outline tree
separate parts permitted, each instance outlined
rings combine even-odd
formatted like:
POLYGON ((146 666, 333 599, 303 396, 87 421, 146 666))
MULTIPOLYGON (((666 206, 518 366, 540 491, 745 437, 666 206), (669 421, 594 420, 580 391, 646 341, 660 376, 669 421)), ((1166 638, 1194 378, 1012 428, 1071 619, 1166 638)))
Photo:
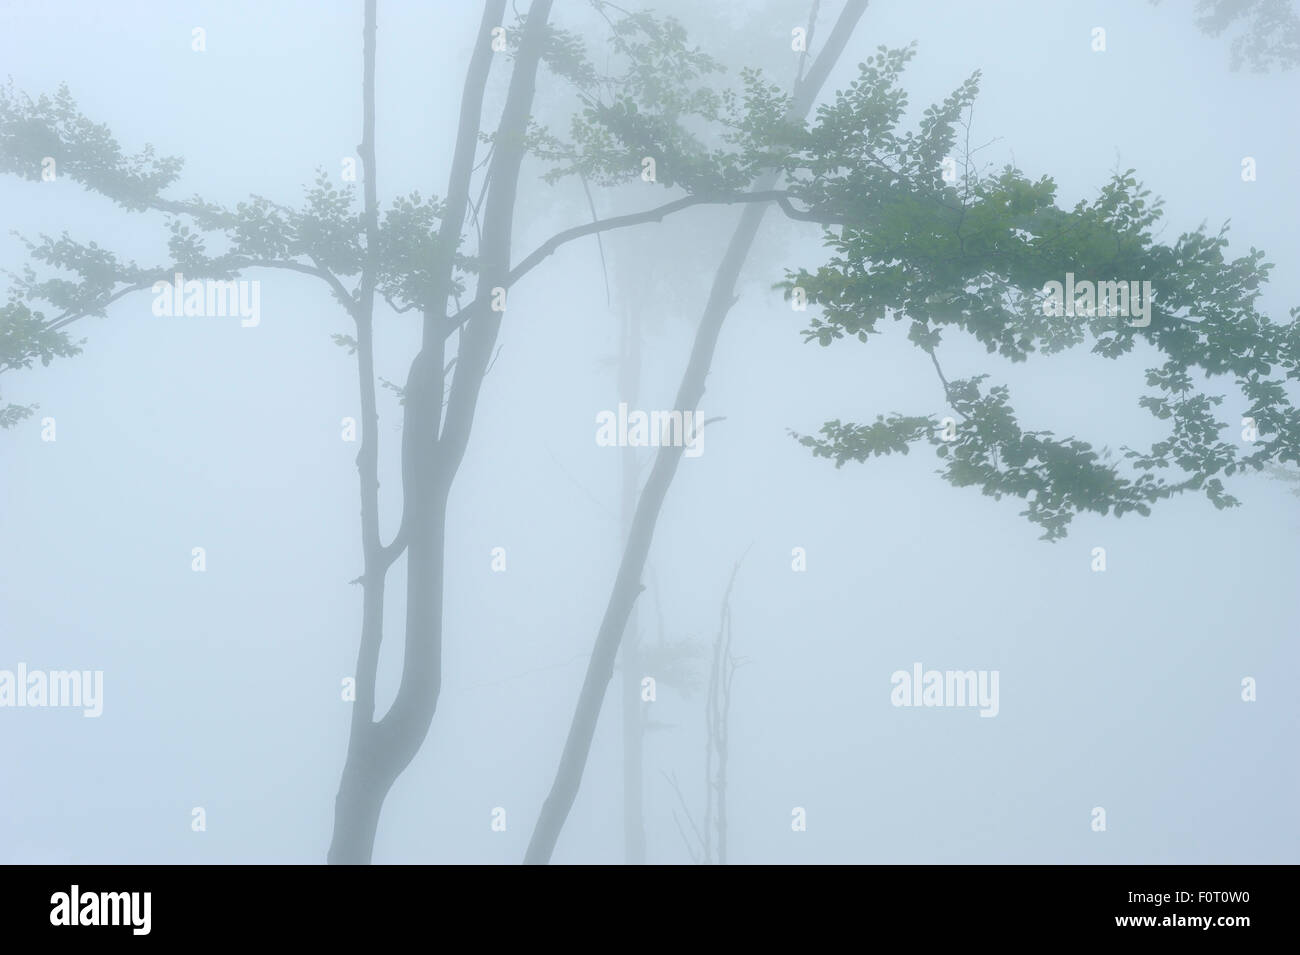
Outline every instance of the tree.
MULTIPOLYGON (((1244 27, 1232 39, 1230 47, 1230 64, 1234 71, 1248 64, 1254 72, 1267 72, 1274 68, 1288 70, 1300 65, 1300 19, 1291 0, 1197 0, 1195 24, 1202 32, 1213 37, 1218 37, 1238 26, 1244 27)), ((1160 0, 1150 0, 1155 5, 1160 0)))
MULTIPOLYGON (((896 84, 909 52, 884 50, 861 68, 857 82, 807 118, 866 1, 852 0, 789 96, 751 70, 735 86, 713 81, 718 63, 689 44, 679 24, 593 0, 592 8, 608 21, 615 72, 595 69, 578 37, 550 23, 551 0, 537 0, 496 50, 505 0, 489 0, 475 36, 445 197, 409 194, 380 206, 375 129, 377 3, 364 6, 362 196, 322 175, 297 209, 255 195, 232 209, 166 195, 179 180, 182 161, 144 150, 127 156, 109 130, 80 113, 68 90, 33 100, 9 88, 0 93, 0 170, 39 180, 46 166, 133 212, 168 215, 169 261, 145 268, 93 243, 44 236, 29 245, 32 261, 56 273, 15 275, 0 337, 0 373, 78 352, 66 328, 133 292, 165 286, 180 272, 193 281, 232 282, 255 268, 297 272, 324 282, 356 329, 337 340, 356 355, 363 438, 358 455, 363 563, 356 706, 337 802, 331 862, 368 862, 385 795, 419 750, 435 715, 440 691, 444 530, 450 492, 465 454, 510 289, 566 242, 661 220, 695 205, 744 206, 719 266, 674 406, 696 409, 739 275, 769 203, 794 220, 821 226, 833 256, 815 269, 791 268, 781 285, 792 299, 820 307, 805 336, 825 346, 852 336, 866 342, 885 320, 909 322, 909 338, 930 357, 953 420, 892 414, 866 426, 828 421, 818 436, 796 436, 815 453, 844 464, 932 442, 951 483, 1019 497, 1048 539, 1060 539, 1078 511, 1147 513, 1154 501, 1196 489, 1218 506, 1232 505, 1220 477, 1296 458, 1297 426, 1285 389, 1296 377, 1296 323, 1272 324, 1253 307, 1268 268, 1259 252, 1227 261, 1225 233, 1190 232, 1168 247, 1151 239, 1160 208, 1127 172, 1118 174, 1095 202, 1059 209, 1052 180, 975 170, 967 147, 960 176, 949 163, 977 88, 974 78, 926 114, 916 132, 897 132, 906 98, 896 84), (1124 450, 1125 471, 1077 440, 1022 428, 1005 388, 984 389, 982 374, 948 380, 937 357, 943 331, 965 332, 989 350, 1016 361, 1093 341, 1093 352, 1110 359, 1141 348, 1162 354, 1141 404, 1174 428, 1169 438, 1144 451, 1124 450), (528 155, 549 164, 554 182, 573 175, 611 190, 639 181, 650 158, 656 184, 685 194, 659 205, 562 230, 516 262, 513 251, 521 169, 528 155), (379 440, 374 351, 377 297, 393 311, 417 315, 423 339, 402 387, 402 521, 385 544, 379 519, 379 440), (1150 322, 1136 327, 1063 294, 1058 315, 1043 313, 1042 287, 1071 273, 1101 283, 1152 282, 1158 298, 1137 294, 1150 322), (402 558, 407 568, 402 678, 393 706, 377 720, 375 690, 387 572, 402 558), (1257 449, 1248 455, 1219 438, 1222 397, 1193 391, 1192 371, 1235 377, 1257 449), (534 103, 541 64, 581 103, 567 140, 537 124, 534 103), (500 120, 485 133, 484 94, 497 52, 513 62, 500 120)), ((560 766, 529 850, 529 861, 548 861, 578 789, 603 695, 639 592, 653 533, 683 448, 661 447, 637 505, 560 766)), ((0 423, 17 424, 31 408, 9 406, 0 423)))
POLYGON ((675 810, 672 815, 692 860, 698 864, 727 864, 728 826, 727 804, 732 686, 736 672, 744 662, 733 653, 731 597, 737 575, 744 558, 744 554, 734 565, 723 596, 718 629, 713 639, 705 704, 705 753, 703 777, 705 793, 704 806, 697 824, 675 776, 666 775, 691 830, 689 836, 675 810))
MULTIPOLYGON (((817 436, 795 435, 814 454, 842 464, 907 451, 927 439, 944 465, 941 475, 956 487, 975 486, 996 499, 1008 494, 1027 503, 1022 515, 1042 528, 1045 541, 1062 539, 1075 513, 1149 514, 1152 503, 1189 491, 1202 492, 1218 509, 1236 505, 1222 479, 1273 462, 1300 461, 1300 424, 1285 388, 1300 377, 1300 307, 1286 324, 1273 322, 1254 307, 1271 267, 1257 249, 1232 261, 1225 257, 1227 229, 1185 233, 1169 246, 1152 239, 1163 209, 1128 171, 1116 173, 1094 202, 1059 208, 1051 178, 1030 179, 1012 166, 991 174, 976 167, 969 143, 969 114, 978 90, 978 73, 926 113, 914 133, 898 129, 908 98, 897 82, 913 50, 881 50, 811 123, 799 123, 802 111, 787 109, 783 120, 789 151, 775 164, 788 183, 781 204, 789 216, 820 224, 833 257, 814 271, 793 268, 779 285, 792 300, 822 306, 803 336, 824 346, 849 337, 866 343, 884 320, 908 323, 908 340, 928 354, 952 416, 881 414, 869 425, 827 421, 817 436), (1143 450, 1122 448, 1125 467, 1109 462, 1086 441, 1021 427, 1006 387, 983 388, 987 373, 948 380, 937 355, 945 330, 967 333, 988 351, 1014 361, 1057 353, 1092 340, 1092 354, 1113 360, 1136 350, 1161 355, 1164 362, 1148 369, 1140 406, 1172 426, 1168 437, 1143 450), (1256 446, 1249 455, 1219 436, 1230 425, 1214 413, 1226 398, 1194 389, 1193 372, 1232 376, 1240 392, 1243 438, 1256 446), (1075 298, 1074 274, 1088 294, 1075 298)), ((682 452, 661 447, 641 499, 553 784, 525 861, 548 862, 577 792, 618 642, 634 602, 657 517, 682 452)), ((678 397, 679 408, 698 401, 735 278, 727 266, 749 236, 741 226, 717 279, 678 397)))
MULTIPOLYGON (((624 550, 551 790, 545 799, 524 862, 539 865, 548 862, 577 793, 623 633, 637 596, 659 514, 683 453, 682 444, 660 446, 650 475, 638 499, 624 550)), ((732 180, 739 174, 756 180, 753 193, 773 196, 789 217, 817 219, 815 214, 797 210, 783 192, 772 193, 783 158, 866 7, 866 0, 849 0, 806 77, 801 70, 792 95, 786 96, 752 72, 745 77, 750 124, 739 128, 726 140, 743 147, 735 153, 695 151, 693 163, 676 165, 675 177, 684 169, 691 180, 710 184, 732 180)), ((746 208, 732 234, 714 278, 674 407, 680 409, 697 409, 723 322, 736 300, 733 289, 754 241, 766 207, 754 204, 746 208)), ((591 174, 611 174, 621 169, 619 157, 627 147, 654 143, 655 122, 622 103, 619 108, 588 113, 588 125, 576 127, 579 141, 604 147, 588 152, 581 163, 591 174)))
MULTIPOLYGON (((436 712, 441 684, 442 596, 446 514, 451 490, 468 445, 481 389, 498 340, 508 291, 564 244, 604 232, 652 223, 692 206, 773 203, 785 198, 775 190, 746 190, 768 163, 771 100, 757 75, 744 74, 745 97, 706 86, 701 79, 721 70, 717 62, 690 45, 679 23, 592 0, 591 7, 610 24, 620 74, 603 73, 589 62, 579 38, 550 22, 552 0, 535 0, 522 20, 503 31, 505 0, 488 0, 474 37, 445 196, 436 199, 413 191, 381 206, 377 173, 376 114, 377 0, 364 0, 361 198, 322 171, 297 209, 258 195, 229 210, 197 197, 183 201, 166 195, 181 179, 182 159, 157 156, 150 145, 128 156, 108 127, 82 114, 68 88, 34 99, 8 85, 0 94, 0 170, 39 182, 47 169, 133 212, 166 214, 170 262, 145 268, 96 243, 44 236, 28 244, 31 260, 50 272, 41 276, 31 264, 13 277, 0 340, 0 373, 79 352, 67 329, 137 291, 162 293, 185 277, 174 306, 186 309, 207 283, 221 283, 223 295, 250 270, 290 271, 323 281, 354 326, 354 334, 335 336, 357 359, 362 434, 357 459, 363 558, 361 627, 351 732, 338 793, 330 862, 368 863, 385 797, 422 745, 436 712), (520 170, 528 153, 550 162, 553 182, 575 174, 609 187, 639 180, 647 153, 659 159, 658 185, 687 193, 655 207, 563 229, 512 265, 520 170), (385 544, 380 526, 378 413, 375 361, 376 307, 380 300, 395 312, 418 315, 422 342, 398 391, 402 407, 400 524, 385 544), (403 558, 407 573, 401 681, 392 707, 377 719, 375 694, 387 574, 403 558), (575 142, 562 142, 535 122, 533 107, 541 64, 582 102, 575 142), (493 132, 484 132, 484 95, 495 60, 512 60, 505 101, 493 132), (734 150, 715 156, 692 129, 702 123, 725 133, 734 150), (631 148, 616 156, 605 139, 581 137, 617 129, 631 148), (476 241, 471 253, 462 234, 472 221, 476 241)), ((31 407, 10 405, 0 412, 0 424, 12 426, 31 414, 31 407)))
MULTIPOLYGON (((1286 388, 1300 377, 1300 309, 1293 309, 1287 323, 1275 323, 1254 307, 1271 268, 1258 249, 1233 260, 1226 257, 1227 225, 1214 234, 1202 227, 1165 246, 1152 239, 1163 209, 1128 171, 1115 174, 1096 200, 1065 211, 1055 206, 1052 180, 1029 181, 1013 168, 983 175, 967 162, 960 184, 947 185, 933 169, 955 145, 955 123, 976 95, 972 82, 925 122, 919 140, 894 134, 899 112, 891 105, 841 99, 848 126, 877 124, 883 144, 879 154, 844 176, 807 167, 792 192, 819 203, 871 195, 870 226, 846 222, 826 235, 835 256, 816 271, 790 271, 783 286, 806 288, 808 299, 825 307, 803 336, 824 346, 853 336, 866 343, 883 319, 909 323, 908 339, 930 356, 949 409, 962 419, 946 432, 936 417, 879 416, 868 426, 829 420, 818 437, 800 436, 800 442, 838 465, 893 453, 923 439, 933 444, 949 483, 1024 500, 1023 516, 1043 529, 1044 540, 1060 540, 1077 512, 1148 514, 1153 503, 1189 491, 1202 492, 1217 508, 1236 506, 1221 479, 1300 456, 1300 426, 1286 388), (988 350, 1018 362, 1092 343, 1091 353, 1112 361, 1135 351, 1160 362, 1146 370, 1147 393, 1137 403, 1159 420, 1172 423, 1167 437, 1145 449, 1122 448, 1122 463, 1109 463, 1085 441, 1022 428, 1004 386, 983 387, 984 374, 948 381, 938 361, 938 349, 945 330, 968 333, 988 350), (1196 388, 1193 373, 1234 378, 1243 441, 1224 441, 1220 433, 1236 426, 1215 412, 1227 399, 1196 388), (1146 298, 1141 317, 1133 294, 1126 309, 1097 291, 1122 282, 1146 298), (1066 282, 1069 274, 1085 277, 1079 299, 1045 299, 1050 284, 1066 282)), ((878 61, 878 79, 892 89, 901 59, 878 61)), ((833 125, 818 134, 838 135, 833 125)))

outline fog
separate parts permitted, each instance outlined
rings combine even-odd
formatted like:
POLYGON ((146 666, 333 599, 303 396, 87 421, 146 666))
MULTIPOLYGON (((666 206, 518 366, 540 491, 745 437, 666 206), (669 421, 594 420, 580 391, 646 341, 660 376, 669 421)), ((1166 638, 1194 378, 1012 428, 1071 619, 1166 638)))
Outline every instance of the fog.
MULTIPOLYGON (((640 761, 645 863, 682 864, 701 858, 709 671, 727 593, 735 668, 727 724, 727 863, 1295 863, 1300 855, 1295 748, 1300 698, 1284 681, 1299 670, 1300 497, 1263 472, 1224 480, 1242 506, 1218 510, 1196 492, 1157 502, 1148 516, 1080 513, 1057 542, 1019 515, 1024 502, 945 482, 929 445, 837 468, 796 441, 830 422, 951 413, 929 357, 889 320, 867 341, 803 342, 819 304, 796 312, 777 282, 828 261, 821 229, 769 207, 742 271, 699 401, 698 453, 683 453, 657 522, 633 621, 644 655, 609 682, 580 786, 550 861, 597 865, 625 863, 625 700, 646 724, 640 761), (995 706, 898 706, 896 673, 914 669, 997 674, 995 706)), ((0 706, 0 860, 12 863, 324 863, 354 714, 344 682, 357 676, 364 567, 356 441, 345 439, 345 418, 361 422, 356 357, 330 337, 357 334, 350 318, 316 277, 259 269, 258 318, 159 316, 144 289, 69 327, 83 353, 0 375, 1 401, 40 407, 0 436, 0 670, 102 671, 101 714, 69 706, 0 706)), ((446 511, 439 697, 426 738, 384 799, 372 850, 374 863, 519 864, 555 776, 624 547, 627 458, 643 487, 658 449, 605 447, 597 436, 601 412, 672 410, 711 285, 743 206, 700 204, 649 223, 570 241, 512 286, 446 511), (635 390, 625 371, 630 326, 640 349, 635 390)), ((1116 170, 1130 169, 1165 205, 1156 241, 1230 220, 1228 255, 1262 249, 1276 266, 1256 306, 1279 324, 1300 300, 1296 124, 1297 71, 1232 69, 1230 37, 1202 33, 1190 3, 872 0, 816 99, 828 103, 878 47, 917 46, 901 78, 907 131, 978 69, 982 80, 970 121, 980 163, 1054 178, 1061 209, 1095 196, 1116 170)), ((319 170, 362 195, 339 175, 362 141, 364 3, 86 2, 0 3, 0 63, 16 89, 38 97, 66 82, 77 105, 134 154, 147 144, 186 163, 165 196, 234 205, 255 194, 296 207, 319 170)), ((413 190, 443 198, 482 5, 378 2, 375 145, 380 212, 413 190)), ((1013 363, 953 328, 941 348, 945 374, 1008 385, 1021 425, 1113 448, 1159 440, 1162 425, 1138 405, 1153 348, 1106 362, 1083 347, 1013 363)), ((128 211, 74 182, 0 177, 0 266, 17 275, 31 257, 20 237, 68 234, 147 265, 168 262, 166 214, 128 211)), ((629 7, 681 18, 691 41, 727 67, 709 81, 728 86, 750 65, 787 90, 801 68, 791 31, 808 23, 808 1, 700 4, 635 0, 629 7)), ((649 209, 686 193, 638 178, 616 186, 541 179, 549 164, 533 151, 522 162, 510 263, 570 226, 649 209)), ((374 314, 380 537, 390 542, 403 519, 399 388, 420 346, 420 310, 396 312, 380 298, 374 314)), ((402 676, 407 560, 388 571, 375 718, 393 703, 402 676)), ((601 67, 610 27, 588 2, 557 0, 550 21, 580 36, 601 67)), ((562 136, 578 103, 570 84, 540 68, 532 116, 562 136)), ((516 53, 497 53, 485 92, 483 130, 496 130, 516 53)), ((1207 384, 1236 444, 1243 403, 1227 379, 1207 384)), ((825 47, 844 2, 820 3, 809 58, 825 47)), ((463 253, 477 250, 476 226, 467 220, 463 253)))

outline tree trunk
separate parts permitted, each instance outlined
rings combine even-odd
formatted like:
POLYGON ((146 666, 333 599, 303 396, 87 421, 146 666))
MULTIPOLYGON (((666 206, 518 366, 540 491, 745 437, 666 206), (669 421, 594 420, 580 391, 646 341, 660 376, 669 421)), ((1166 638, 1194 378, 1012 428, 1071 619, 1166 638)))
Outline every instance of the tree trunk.
MULTIPOLYGON (((552 0, 535 0, 529 11, 496 136, 479 255, 479 280, 470 320, 460 327, 458 358, 445 418, 443 412, 445 342, 448 336, 446 309, 479 133, 483 93, 492 61, 491 30, 500 24, 505 0, 490 0, 485 6, 464 92, 445 215, 432 269, 443 290, 442 304, 425 306, 423 346, 413 361, 407 381, 402 443, 403 513, 399 534, 386 549, 378 543, 377 505, 367 489, 378 486, 373 455, 367 454, 362 472, 366 596, 357 676, 358 688, 348 752, 337 798, 333 839, 328 855, 329 863, 366 864, 371 860, 380 811, 390 788, 418 752, 431 726, 440 693, 446 505, 467 446, 479 393, 502 317, 489 309, 493 288, 507 285, 518 178, 552 0), (402 674, 394 703, 382 720, 373 722, 375 677, 381 640, 384 575, 404 547, 407 558, 406 619, 402 674)), ((373 153, 375 0, 367 0, 365 84, 366 120, 361 152, 367 167, 367 223, 374 223, 373 153)), ((369 360, 369 307, 358 321, 364 403, 368 388, 373 398, 373 372, 369 360)), ((364 283, 373 295, 373 271, 364 283)), ((367 247, 377 248, 372 235, 367 247)))
MULTIPOLYGON (((547 864, 578 792, 606 688, 611 678, 619 644, 636 598, 644 588, 640 582, 658 518, 684 449, 680 445, 659 447, 653 469, 639 499, 628 540, 598 634, 555 779, 544 804, 525 856, 525 864, 547 864)), ((763 203, 744 208, 714 280, 674 408, 681 411, 697 410, 722 325, 735 300, 734 287, 767 207, 763 203)), ((807 77, 798 83, 786 118, 803 120, 866 8, 867 0, 849 0, 807 77)), ((769 172, 757 186, 758 192, 772 189, 778 176, 769 172)))
POLYGON ((327 861, 331 865, 368 864, 371 859, 382 804, 394 779, 382 769, 387 760, 386 755, 378 751, 374 740, 366 737, 375 730, 372 725, 358 735, 355 730, 336 799, 334 830, 327 861))
MULTIPOLYGON (((407 643, 402 676, 395 702, 383 719, 376 723, 360 709, 365 721, 360 725, 354 722, 349 750, 336 800, 334 833, 327 860, 331 864, 370 864, 382 804, 396 779, 406 769, 425 740, 436 710, 441 682, 441 620, 446 497, 434 487, 424 502, 429 511, 414 520, 408 552, 407 643)), ((373 713, 374 670, 369 673, 369 707, 373 713)), ((360 707, 363 700, 359 691, 356 706, 360 707)))

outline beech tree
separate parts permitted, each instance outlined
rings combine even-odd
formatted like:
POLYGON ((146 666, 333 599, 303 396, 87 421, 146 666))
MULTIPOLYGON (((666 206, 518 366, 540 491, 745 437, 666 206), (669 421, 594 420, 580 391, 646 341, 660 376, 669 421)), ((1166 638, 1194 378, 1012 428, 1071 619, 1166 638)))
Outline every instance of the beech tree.
MULTIPOLYGON (((817 107, 823 89, 867 4, 851 0, 813 46, 788 92, 751 69, 731 82, 675 21, 590 0, 605 22, 613 67, 596 67, 582 38, 552 20, 552 0, 534 0, 523 19, 504 28, 505 0, 487 0, 473 42, 445 192, 440 198, 416 191, 381 202, 375 130, 378 0, 364 0, 360 195, 323 172, 297 207, 255 195, 231 208, 172 196, 184 165, 147 147, 128 155, 108 128, 82 114, 69 90, 32 98, 8 86, 0 95, 0 170, 35 180, 48 168, 134 213, 166 216, 169 261, 144 267, 90 241, 42 236, 28 244, 32 264, 14 275, 0 324, 0 373, 77 354, 68 326, 182 273, 191 280, 232 281, 254 270, 290 271, 322 281, 355 328, 337 341, 356 356, 362 435, 357 459, 363 563, 356 699, 328 859, 341 864, 369 862, 385 797, 422 746, 437 710, 440 689, 446 514, 513 287, 567 243, 616 229, 635 228, 695 206, 743 207, 714 277, 673 407, 696 410, 742 268, 768 206, 823 236, 828 259, 771 277, 795 307, 809 305, 808 344, 867 343, 897 322, 935 369, 936 406, 905 415, 865 409, 869 423, 827 421, 816 435, 794 435, 805 448, 839 466, 931 445, 948 482, 1019 500, 1046 540, 1060 540, 1077 513, 1148 514, 1154 503, 1191 490, 1221 508, 1235 505, 1223 479, 1268 465, 1300 462, 1300 428, 1287 390, 1300 374, 1298 323, 1271 320, 1255 307, 1270 270, 1261 251, 1227 257, 1227 230, 1187 232, 1167 246, 1153 238, 1163 210, 1132 172, 1118 172, 1093 201, 1061 206, 1051 177, 980 168, 963 136, 978 89, 978 74, 926 111, 915 130, 900 130, 907 99, 900 82, 912 50, 882 49, 860 66, 854 82, 817 107), (1167 438, 1110 460, 1086 440, 1045 430, 1013 409, 1009 390, 980 373, 949 377, 939 356, 945 336, 966 335, 1002 358, 1025 362, 1086 345, 1099 361, 1136 353, 1153 359, 1138 406, 1169 426, 1167 438), (519 257, 513 240, 522 169, 528 155, 557 183, 571 176, 614 194, 652 182, 676 197, 634 212, 576 224, 519 257), (402 386, 401 520, 385 541, 379 510, 379 433, 374 346, 384 310, 415 316, 423 338, 402 386), (387 574, 402 559, 407 570, 401 680, 393 705, 380 717, 375 696, 387 574), (567 132, 547 129, 533 115, 538 94, 574 97, 580 106, 567 132), (484 121, 484 89, 497 62, 509 62, 508 92, 495 126, 484 121), (1233 400, 1202 386, 1197 377, 1233 380, 1233 400)), ((581 783, 604 694, 639 594, 656 525, 684 448, 661 445, 636 506, 551 791, 542 808, 525 861, 549 861, 581 783)), ((12 404, 0 411, 0 425, 15 426, 33 410, 12 404)))
MULTIPOLYGON (((1300 66, 1300 17, 1292 0, 1197 0, 1195 7, 1195 25, 1205 34, 1214 37, 1230 34, 1230 66, 1235 71, 1247 64, 1253 72, 1268 72, 1273 69, 1290 70, 1300 66)), ((1161 0, 1149 0, 1155 6, 1161 0)))
MULTIPOLYGON (((692 45, 678 22, 596 0, 589 2, 608 25, 615 72, 593 67, 578 36, 551 21, 552 0, 535 0, 518 22, 505 27, 505 0, 487 0, 472 46, 445 194, 438 198, 414 190, 381 204, 375 131, 378 0, 365 0, 363 16, 363 113, 359 148, 361 192, 321 171, 298 207, 255 195, 233 207, 169 195, 181 179, 183 159, 158 156, 150 145, 128 154, 108 126, 82 114, 69 88, 33 97, 9 85, 0 92, 0 170, 34 181, 72 181, 131 212, 164 214, 170 261, 145 267, 95 242, 44 235, 27 242, 31 263, 12 276, 0 337, 0 373, 74 355, 84 346, 67 329, 134 293, 178 284, 176 307, 189 298, 187 282, 231 282, 257 269, 305 274, 323 282, 355 329, 334 339, 356 356, 361 413, 359 454, 362 610, 351 733, 337 799, 329 862, 369 863, 384 797, 422 746, 436 711, 441 684, 442 593, 448 497, 468 445, 478 398, 500 334, 508 290, 565 244, 606 231, 640 226, 695 206, 779 204, 794 211, 778 190, 749 188, 772 164, 774 94, 753 71, 742 73, 740 88, 707 82, 722 70, 718 61, 692 45), (516 260, 512 244, 521 168, 529 152, 548 165, 551 182, 575 175, 609 188, 648 182, 685 195, 641 211, 574 225, 516 260), (380 525, 378 408, 374 357, 377 317, 384 307, 419 317, 422 339, 401 391, 401 521, 386 542, 380 525), (377 717, 375 694, 387 574, 399 559, 407 562, 402 674, 394 703, 377 717), (560 139, 533 121, 541 66, 581 105, 570 139, 560 139), (496 127, 485 127, 484 93, 497 60, 511 63, 507 91, 496 127), (730 151, 716 150, 700 127, 726 139, 730 151)), ((848 36, 833 37, 802 97, 809 105, 848 36)), ((10 404, 0 412, 0 424, 12 427, 32 414, 34 407, 10 404)), ((852 0, 840 23, 848 32, 866 0, 852 0)))
MULTIPOLYGON (((925 114, 914 132, 898 129, 908 100, 899 82, 912 49, 882 50, 860 67, 858 79, 804 123, 796 99, 771 103, 789 150, 775 165, 785 183, 779 203, 790 217, 819 224, 832 257, 814 268, 791 267, 777 284, 794 304, 816 305, 803 338, 824 347, 853 339, 866 344, 893 322, 905 325, 908 340, 928 355, 944 412, 907 415, 878 413, 869 424, 828 420, 816 435, 794 435, 802 445, 839 466, 932 445, 948 483, 1025 502, 1021 515, 1041 529, 1044 541, 1061 540, 1077 513, 1149 515, 1153 503, 1187 492, 1202 493, 1217 509, 1238 505, 1223 480, 1273 464, 1300 461, 1300 423, 1287 388, 1300 377, 1300 307, 1276 322, 1255 306, 1271 269, 1260 250, 1228 258, 1227 224, 1212 233, 1203 226, 1166 245, 1153 238, 1164 208, 1130 171, 1116 172, 1093 201, 1060 207, 1051 177, 1031 178, 1016 168, 981 170, 969 145, 969 115, 978 91, 978 72, 925 114), (1137 406, 1169 426, 1167 436, 1145 448, 1122 447, 1118 461, 1088 441, 1022 423, 1005 385, 987 385, 988 373, 948 378, 938 356, 945 335, 967 334, 991 353, 1016 362, 1048 357, 1086 344, 1099 361, 1137 353, 1151 361, 1137 406), (1232 379, 1232 402, 1196 379, 1232 379)), ((527 862, 549 861, 580 784, 619 640, 638 593, 657 518, 683 449, 662 446, 642 493, 553 785, 529 846, 527 862)), ((737 275, 726 265, 720 269, 678 394, 677 407, 696 407, 737 275)), ((729 265, 752 236, 741 223, 725 260, 729 265)), ((767 190, 778 181, 774 171, 761 184, 767 190)))

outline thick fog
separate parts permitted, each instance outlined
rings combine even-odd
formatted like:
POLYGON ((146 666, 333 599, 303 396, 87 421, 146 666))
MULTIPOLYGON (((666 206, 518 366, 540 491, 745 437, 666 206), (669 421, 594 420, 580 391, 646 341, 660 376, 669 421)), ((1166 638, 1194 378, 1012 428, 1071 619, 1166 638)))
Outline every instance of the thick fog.
MULTIPOLYGON (((1218 510, 1198 492, 1156 502, 1149 516, 1079 513, 1058 542, 1020 515, 1025 502, 947 483, 930 444, 838 468, 797 441, 830 421, 952 414, 930 358, 890 319, 867 341, 803 342, 820 304, 796 311, 777 282, 829 260, 821 229, 769 207, 741 272, 696 412, 708 422, 682 456, 657 522, 632 621, 640 656, 610 679, 579 789, 551 856, 554 863, 628 862, 627 826, 643 828, 645 863, 718 862, 716 825, 704 854, 710 665, 727 606, 735 666, 726 721, 725 860, 730 863, 1294 863, 1300 855, 1297 760, 1300 497, 1266 471, 1224 479, 1241 506, 1218 510), (898 672, 976 671, 981 705, 899 705, 898 672), (641 808, 629 808, 624 759, 638 735, 641 808)), ((0 374, 0 402, 40 406, 0 436, 0 671, 99 671, 97 706, 0 706, 0 860, 8 862, 319 863, 327 860, 351 729, 362 620, 363 541, 357 459, 363 423, 356 356, 331 338, 358 334, 353 321, 317 276, 249 268, 260 298, 240 317, 159 316, 148 288, 66 328, 83 353, 0 374)), ((445 518, 440 691, 427 735, 384 799, 372 850, 374 863, 521 863, 553 783, 624 548, 632 455, 640 491, 659 449, 605 446, 598 421, 674 405, 715 275, 744 207, 701 203, 652 222, 568 241, 511 287, 445 518)), ((1165 204, 1155 241, 1230 221, 1228 256, 1263 250, 1275 267, 1256 307, 1280 324, 1300 301, 1295 69, 1232 69, 1232 35, 1202 32, 1193 3, 871 0, 816 100, 829 103, 879 46, 917 48, 899 83, 909 96, 900 131, 980 70, 969 141, 981 165, 1054 178, 1061 209, 1095 197, 1116 170, 1130 169, 1165 204)), ((123 150, 185 159, 165 197, 234 206, 257 195, 298 209, 318 170, 363 201, 363 2, 46 2, 0 2, 0 66, 18 94, 53 94, 66 82, 78 110, 109 129, 123 150)), ((378 2, 374 139, 379 215, 412 191, 445 199, 480 3, 378 2)), ((1115 449, 1159 440, 1164 426, 1138 404, 1154 351, 1145 342, 1113 362, 1080 347, 1015 363, 952 328, 940 348, 945 375, 1007 385, 1021 425, 1115 449)), ((66 233, 146 266, 168 263, 167 212, 129 211, 66 177, 43 180, 0 175, 0 265, 11 290, 32 258, 23 240, 66 233)), ((819 8, 803 72, 828 43, 844 3, 633 0, 629 8, 680 18, 692 43, 727 67, 707 82, 734 89, 747 66, 787 91, 802 69, 791 38, 819 8)), ((509 259, 512 266, 561 230, 655 207, 687 193, 659 182, 543 181, 549 162, 532 149, 522 163, 509 259)), ((380 538, 389 543, 402 523, 402 388, 420 345, 420 309, 397 312, 379 296, 374 311, 380 538)), ((404 661, 407 555, 388 571, 374 718, 397 694, 404 661)), ((613 58, 608 11, 581 0, 556 0, 550 22, 580 38, 598 69, 613 58)), ((532 117, 560 137, 581 105, 571 83, 540 67, 532 117)), ((519 51, 514 35, 485 85, 482 130, 495 133, 519 51)), ((1240 445, 1243 402, 1229 378, 1195 386, 1224 396, 1225 441, 1240 445)), ((477 254, 479 223, 466 219, 462 254, 477 254)))

